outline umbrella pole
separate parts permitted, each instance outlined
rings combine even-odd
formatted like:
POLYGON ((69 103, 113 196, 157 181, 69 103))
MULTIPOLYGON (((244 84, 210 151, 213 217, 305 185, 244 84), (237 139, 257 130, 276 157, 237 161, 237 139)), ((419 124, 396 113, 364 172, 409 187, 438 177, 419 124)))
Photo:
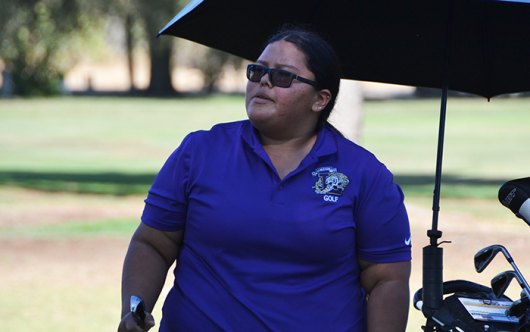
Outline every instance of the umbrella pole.
POLYGON ((448 89, 447 85, 445 85, 442 90, 442 95, 440 109, 439 129, 438 138, 437 155, 436 164, 435 183, 432 208, 433 214, 431 231, 430 229, 427 234, 430 239, 430 245, 437 245, 437 240, 442 236, 442 232, 438 230, 438 219, 440 208, 439 204, 440 200, 441 183, 444 143, 445 131, 446 113, 448 89))
POLYGON ((442 91, 439 126, 437 154, 436 167, 435 184, 432 211, 433 209, 432 228, 426 232, 430 240, 430 244, 423 248, 423 302, 422 311, 425 317, 430 318, 434 315, 434 313, 442 307, 443 297, 443 248, 439 247, 438 239, 442 237, 442 232, 438 228, 438 222, 441 182, 443 153, 445 130, 446 111, 448 87, 445 84, 442 91))

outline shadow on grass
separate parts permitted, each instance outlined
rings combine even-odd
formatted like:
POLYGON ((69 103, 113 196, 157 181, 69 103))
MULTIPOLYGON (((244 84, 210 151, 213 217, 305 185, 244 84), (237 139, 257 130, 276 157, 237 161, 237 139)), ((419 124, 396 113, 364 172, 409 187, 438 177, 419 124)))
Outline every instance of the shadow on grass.
POLYGON ((0 171, 0 185, 20 187, 45 191, 56 192, 65 192, 95 194, 118 195, 123 195, 146 194, 156 175, 155 173, 136 174, 109 172, 95 173, 30 172, 22 171, 0 171))
MULTIPOLYGON (((95 173, 40 172, 18 171, 0 171, 0 185, 20 187, 45 191, 117 195, 126 195, 145 194, 149 188, 156 175, 155 173, 136 174, 111 172, 95 173)), ((451 174, 443 176, 441 192, 444 197, 497 198, 498 188, 509 179, 496 179, 468 178, 451 174)), ((396 182, 401 186, 407 196, 432 196, 434 188, 434 176, 407 174, 398 174, 395 178, 396 182)))
MULTIPOLYGON (((499 188, 510 179, 473 178, 450 174, 442 176, 441 191, 441 195, 445 197, 458 198, 472 198, 495 199, 497 198, 499 188)), ((433 196, 435 180, 434 176, 420 175, 410 175, 399 174, 395 176, 395 181, 400 185, 407 196, 433 196)))

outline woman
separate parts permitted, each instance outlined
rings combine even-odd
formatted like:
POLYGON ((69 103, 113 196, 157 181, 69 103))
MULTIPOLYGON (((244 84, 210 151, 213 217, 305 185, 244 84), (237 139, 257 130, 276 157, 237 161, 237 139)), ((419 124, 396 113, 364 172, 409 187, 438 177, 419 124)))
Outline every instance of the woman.
POLYGON ((410 230, 401 190, 392 181, 392 174, 369 152, 347 140, 326 122, 338 94, 340 78, 338 60, 329 45, 314 33, 295 29, 282 31, 272 37, 256 62, 247 67, 246 105, 248 120, 214 126, 210 131, 201 131, 188 135, 162 168, 149 192, 141 223, 133 237, 125 260, 122 285, 123 310, 119 331, 145 331, 154 325, 151 311, 160 293, 168 269, 176 259, 174 286, 165 300, 160 331, 405 331, 409 305, 410 230), (146 328, 140 329, 129 312, 129 298, 134 294, 144 298, 146 307, 146 328))

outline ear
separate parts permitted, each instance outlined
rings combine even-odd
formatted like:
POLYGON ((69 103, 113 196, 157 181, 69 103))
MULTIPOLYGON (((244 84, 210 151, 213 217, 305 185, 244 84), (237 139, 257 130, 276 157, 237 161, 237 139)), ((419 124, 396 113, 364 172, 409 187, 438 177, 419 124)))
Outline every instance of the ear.
POLYGON ((313 103, 312 110, 315 112, 320 112, 327 106, 331 99, 332 93, 327 89, 316 91, 315 100, 313 103))

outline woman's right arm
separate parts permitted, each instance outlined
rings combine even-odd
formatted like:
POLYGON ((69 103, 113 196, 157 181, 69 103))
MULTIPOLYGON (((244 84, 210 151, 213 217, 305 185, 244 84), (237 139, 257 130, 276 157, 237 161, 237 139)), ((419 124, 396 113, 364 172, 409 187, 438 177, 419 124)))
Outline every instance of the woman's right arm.
POLYGON ((164 285, 168 270, 176 259, 182 242, 183 232, 166 232, 158 230, 141 223, 132 237, 124 263, 122 277, 122 300, 121 321, 118 328, 118 332, 135 331, 146 331, 154 325, 154 319, 149 313, 152 311, 157 300, 164 285), (148 313, 146 319, 146 327, 143 329, 138 326, 130 313, 130 298, 132 294, 141 297, 145 304, 145 308, 148 313))

